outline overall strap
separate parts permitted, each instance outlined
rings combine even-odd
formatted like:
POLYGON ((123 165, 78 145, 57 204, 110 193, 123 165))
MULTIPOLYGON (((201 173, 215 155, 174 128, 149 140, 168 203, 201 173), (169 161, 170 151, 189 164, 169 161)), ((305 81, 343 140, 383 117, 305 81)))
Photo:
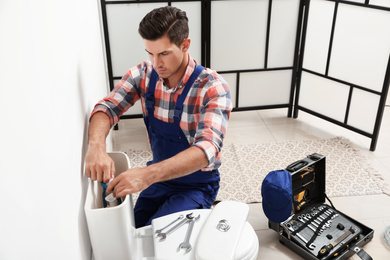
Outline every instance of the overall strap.
POLYGON ((152 68, 151 77, 149 83, 149 87, 148 94, 147 92, 144 96, 145 100, 145 105, 149 116, 153 116, 154 114, 154 95, 156 84, 158 79, 158 75, 156 71, 153 69, 152 68))
POLYGON ((181 118, 183 104, 187 96, 187 95, 193 84, 200 74, 204 69, 204 67, 200 65, 197 65, 197 66, 190 77, 185 86, 183 91, 180 96, 178 96, 176 103, 176 105, 174 115, 174 122, 179 125, 181 118))

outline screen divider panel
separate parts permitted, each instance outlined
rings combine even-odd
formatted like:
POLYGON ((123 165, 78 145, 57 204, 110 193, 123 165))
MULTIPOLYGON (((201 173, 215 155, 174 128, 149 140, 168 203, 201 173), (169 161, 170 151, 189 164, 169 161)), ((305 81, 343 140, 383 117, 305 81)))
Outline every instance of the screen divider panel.
POLYGON ((305 19, 303 27, 303 35, 301 59, 303 59, 297 82, 297 92, 294 117, 297 117, 298 110, 302 110, 371 138, 370 150, 375 150, 381 122, 389 87, 390 71, 390 8, 374 6, 368 1, 361 2, 356 1, 320 0, 306 0, 305 19))

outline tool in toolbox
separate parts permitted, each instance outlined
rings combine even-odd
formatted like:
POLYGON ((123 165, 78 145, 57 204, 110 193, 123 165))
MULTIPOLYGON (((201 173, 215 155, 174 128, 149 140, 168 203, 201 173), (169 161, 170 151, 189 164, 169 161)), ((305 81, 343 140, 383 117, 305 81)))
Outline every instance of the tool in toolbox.
POLYGON ((325 193, 325 156, 315 153, 289 165, 284 171, 288 171, 291 175, 292 179, 292 211, 289 217, 285 218, 281 221, 275 221, 266 214, 269 219, 269 227, 280 233, 279 241, 306 259, 319 259, 323 260, 346 259, 356 254, 365 260, 372 259, 362 248, 366 244, 372 240, 374 231, 336 209, 325 193), (329 201, 330 205, 324 203, 326 198, 329 201))
POLYGON ((340 214, 332 208, 322 205, 320 205, 311 207, 304 211, 294 214, 292 217, 281 224, 288 228, 290 239, 304 248, 306 247, 313 256, 316 256, 321 259, 330 259, 336 256, 351 243, 357 239, 362 231, 360 227, 340 214), (346 230, 345 226, 350 228, 346 230))
POLYGON ((336 246, 340 243, 341 243, 350 235, 355 233, 356 232, 356 228, 351 226, 345 233, 340 236, 334 241, 322 247, 320 251, 318 252, 318 256, 321 257, 327 256, 331 251, 336 246))

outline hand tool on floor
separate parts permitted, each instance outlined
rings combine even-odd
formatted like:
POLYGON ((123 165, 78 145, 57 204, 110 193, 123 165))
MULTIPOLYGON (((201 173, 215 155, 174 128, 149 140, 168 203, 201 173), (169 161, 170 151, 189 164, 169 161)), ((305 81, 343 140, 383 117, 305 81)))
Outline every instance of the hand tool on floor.
POLYGON ((192 215, 194 213, 189 213, 191 214, 187 214, 186 217, 177 224, 170 229, 166 232, 164 232, 157 234, 157 237, 161 237, 159 241, 164 241, 169 234, 170 234, 194 218, 192 215))
POLYGON ((180 244, 178 249, 185 249, 186 253, 188 253, 192 248, 191 244, 189 242, 193 228, 194 224, 198 219, 199 221, 200 215, 199 215, 191 220, 190 220, 186 235, 184 240, 185 241, 180 244))
POLYGON ((355 233, 356 230, 357 229, 351 226, 349 230, 348 230, 334 241, 322 247, 318 253, 318 257, 322 257, 327 256, 334 247, 335 247, 344 240, 350 235, 354 233, 355 233))
POLYGON ((155 233, 162 233, 162 231, 169 227, 181 219, 183 219, 183 217, 185 216, 181 215, 179 217, 164 227, 160 229, 155 231, 155 233))

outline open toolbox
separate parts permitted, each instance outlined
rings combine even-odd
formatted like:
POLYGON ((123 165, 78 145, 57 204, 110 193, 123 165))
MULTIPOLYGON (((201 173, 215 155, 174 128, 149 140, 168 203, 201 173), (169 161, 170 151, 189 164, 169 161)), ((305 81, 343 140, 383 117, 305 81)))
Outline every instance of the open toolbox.
POLYGON ((326 157, 320 154, 314 153, 303 159, 289 165, 286 169, 292 176, 293 209, 290 217, 282 223, 276 223, 269 220, 269 227, 279 233, 279 241, 305 259, 319 259, 323 260, 334 259, 347 259, 356 253, 361 259, 373 259, 361 248, 373 239, 374 231, 370 228, 337 210, 329 200, 331 205, 325 204, 326 195, 325 191, 326 175, 326 157))

